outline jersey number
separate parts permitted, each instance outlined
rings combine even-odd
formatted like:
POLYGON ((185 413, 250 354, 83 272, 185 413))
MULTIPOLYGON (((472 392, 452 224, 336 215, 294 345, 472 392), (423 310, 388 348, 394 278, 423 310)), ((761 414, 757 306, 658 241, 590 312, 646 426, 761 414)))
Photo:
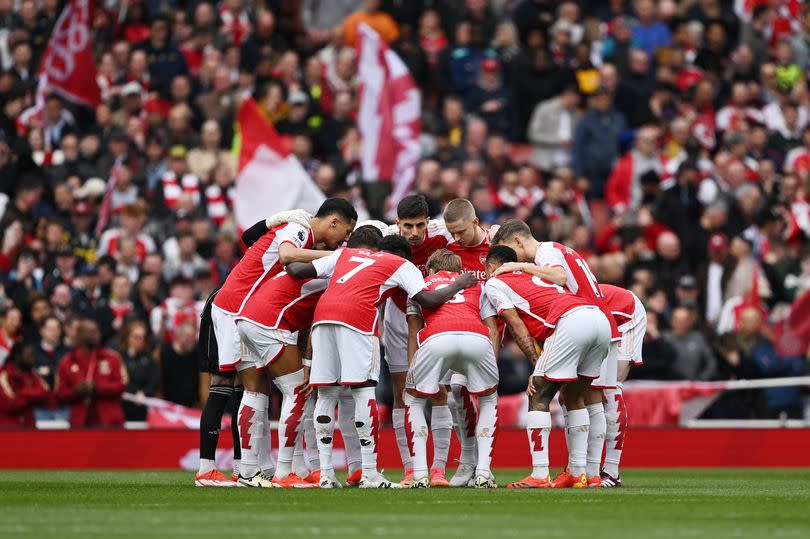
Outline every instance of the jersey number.
POLYGON ((564 293, 564 289, 560 286, 555 284, 544 281, 538 276, 532 276, 532 282, 538 286, 546 287, 555 289, 560 293, 564 293))
POLYGON ((362 270, 370 266, 375 263, 375 259, 368 258, 355 256, 352 256, 348 261, 358 263, 358 265, 350 270, 337 280, 336 282, 341 284, 345 283, 354 276, 362 270))
POLYGON ((603 297, 599 288, 597 280, 584 260, 578 258, 576 261, 577 265, 581 268, 587 279, 596 297, 603 297))
MULTIPOLYGON (((454 304, 462 303, 466 300, 461 291, 454 295, 451 299, 446 302, 449 303, 456 303, 454 304)), ((451 285, 447 284, 441 284, 436 286, 435 290, 439 290, 451 285)))

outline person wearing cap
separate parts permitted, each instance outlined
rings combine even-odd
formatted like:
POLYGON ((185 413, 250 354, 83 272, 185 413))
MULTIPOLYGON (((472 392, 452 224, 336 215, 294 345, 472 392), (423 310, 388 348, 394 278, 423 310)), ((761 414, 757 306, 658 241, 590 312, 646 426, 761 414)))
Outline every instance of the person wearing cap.
POLYGON ((69 242, 77 257, 81 258, 85 263, 94 263, 96 258, 97 238, 92 228, 93 224, 93 208, 89 202, 85 200, 79 200, 74 203, 71 213, 70 229, 70 238, 69 242))
POLYGON ((571 142, 573 137, 574 119, 574 113, 580 99, 577 89, 574 85, 567 85, 560 94, 545 101, 538 103, 533 112, 526 137, 533 143, 532 163, 546 174, 558 166, 568 166, 571 162, 571 142))
POLYGON ((306 93, 300 90, 293 90, 289 95, 287 99, 288 111, 287 117, 276 123, 276 129, 280 134, 297 135, 309 135, 311 131, 308 121, 309 103, 309 99, 306 93))
POLYGON ((489 133, 498 133, 512 140, 516 139, 515 129, 517 125, 511 93, 502 83, 500 62, 494 57, 486 57, 481 63, 481 69, 477 84, 471 88, 465 98, 465 107, 467 111, 480 117, 486 122, 489 133))
POLYGON ((122 129, 125 129, 129 118, 133 116, 137 116, 140 112, 143 102, 143 88, 139 82, 135 81, 131 81, 121 86, 121 100, 122 104, 121 108, 115 111, 112 116, 112 123, 122 129))
POLYGON ((573 156, 573 166, 577 178, 585 181, 590 186, 587 194, 592 197, 602 198, 605 184, 618 157, 619 149, 619 138, 626 125, 624 117, 613 108, 612 96, 607 87, 600 85, 588 99, 588 109, 577 123, 574 131, 573 156))

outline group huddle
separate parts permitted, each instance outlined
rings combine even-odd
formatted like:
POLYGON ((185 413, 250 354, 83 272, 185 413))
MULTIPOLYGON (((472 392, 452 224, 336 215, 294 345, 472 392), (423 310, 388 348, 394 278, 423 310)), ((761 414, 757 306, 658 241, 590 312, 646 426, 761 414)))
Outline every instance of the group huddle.
POLYGON ((529 408, 526 426, 533 473, 508 488, 577 488, 621 486, 618 469, 627 421, 620 387, 632 363, 639 363, 647 316, 638 298, 623 288, 599 284, 580 254, 556 242, 537 242, 524 222, 514 220, 487 231, 479 226, 472 203, 462 198, 448 203, 442 220, 430 220, 427 203, 421 195, 409 195, 398 204, 396 225, 373 222, 357 224, 357 213, 346 200, 328 199, 313 217, 299 210, 276 215, 247 229, 242 238, 250 248, 206 306, 216 343, 208 352, 217 356, 220 373, 236 372, 245 390, 236 417, 240 458, 231 481, 211 466, 197 474, 196 485, 283 488, 340 488, 333 467, 333 444, 336 422, 343 438, 348 462, 348 485, 362 488, 497 487, 491 466, 497 429, 497 359, 506 328, 535 369, 528 382, 529 408), (382 358, 379 335, 394 389, 393 423, 405 473, 402 482, 391 482, 378 470, 379 422, 375 392, 382 358), (549 473, 548 436, 552 425, 550 404, 558 394, 565 413, 569 466, 552 481, 549 473), (269 454, 270 428, 267 410, 271 381, 282 393, 276 463, 269 454), (452 431, 457 435, 462 450, 458 468, 449 482, 444 475, 452 431), (432 436, 433 462, 427 466, 427 437, 432 436))

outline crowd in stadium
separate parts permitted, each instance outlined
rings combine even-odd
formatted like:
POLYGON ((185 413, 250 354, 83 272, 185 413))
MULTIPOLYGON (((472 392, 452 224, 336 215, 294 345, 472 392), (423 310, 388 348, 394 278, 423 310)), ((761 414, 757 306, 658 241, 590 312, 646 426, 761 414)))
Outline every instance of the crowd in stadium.
MULTIPOLYGON (((209 383, 199 375, 198 323, 203 301, 240 259, 242 248, 233 217, 232 189, 237 171, 231 149, 235 109, 258 87, 268 88, 259 105, 280 134, 293 136, 293 152, 326 196, 351 200, 361 220, 387 215, 387 186, 362 182, 357 112, 356 26, 365 21, 404 60, 422 93, 422 152, 413 189, 426 197, 435 217, 451 199, 469 198, 483 226, 523 219, 536 237, 565 243, 584 255, 600 282, 625 286, 642 300, 649 314, 643 364, 630 378, 702 381, 801 375, 806 372, 810 328, 788 324, 791 303, 810 287, 810 203, 810 91, 810 8, 797 1, 658 0, 565 1, 527 0, 478 0, 104 1, 96 12, 94 44, 103 103, 91 111, 52 93, 46 98, 44 121, 21 125, 17 117, 35 101, 38 64, 63 3, 58 0, 0 0, 0 426, 32 426, 35 419, 70 419, 72 426, 114 425, 145 418, 145 407, 120 400, 123 391, 196 407, 205 402, 209 383), (99 349, 108 359, 105 385, 71 380, 77 348, 99 349), (112 218, 100 234, 95 233, 107 180, 115 163, 122 163, 111 199, 112 218), (100 405, 88 411, 89 396, 100 405)), ((711 409, 717 417, 803 417, 803 394, 795 387, 734 394, 711 409)), ((503 348, 499 362, 501 394, 523 392, 530 368, 515 344, 503 348)))

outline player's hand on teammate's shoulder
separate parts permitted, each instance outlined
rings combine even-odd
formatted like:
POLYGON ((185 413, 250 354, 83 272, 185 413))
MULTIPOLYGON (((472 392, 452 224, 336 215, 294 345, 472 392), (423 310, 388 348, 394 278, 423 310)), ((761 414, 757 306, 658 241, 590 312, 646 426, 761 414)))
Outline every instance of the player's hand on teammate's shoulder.
POLYGON ((517 271, 524 271, 525 265, 524 263, 516 262, 507 262, 502 265, 494 271, 492 275, 493 277, 499 275, 506 273, 509 273, 517 271))
POLYGON ((477 284, 478 280, 476 276, 470 273, 463 273, 456 278, 456 282, 464 289, 469 288, 477 284))

